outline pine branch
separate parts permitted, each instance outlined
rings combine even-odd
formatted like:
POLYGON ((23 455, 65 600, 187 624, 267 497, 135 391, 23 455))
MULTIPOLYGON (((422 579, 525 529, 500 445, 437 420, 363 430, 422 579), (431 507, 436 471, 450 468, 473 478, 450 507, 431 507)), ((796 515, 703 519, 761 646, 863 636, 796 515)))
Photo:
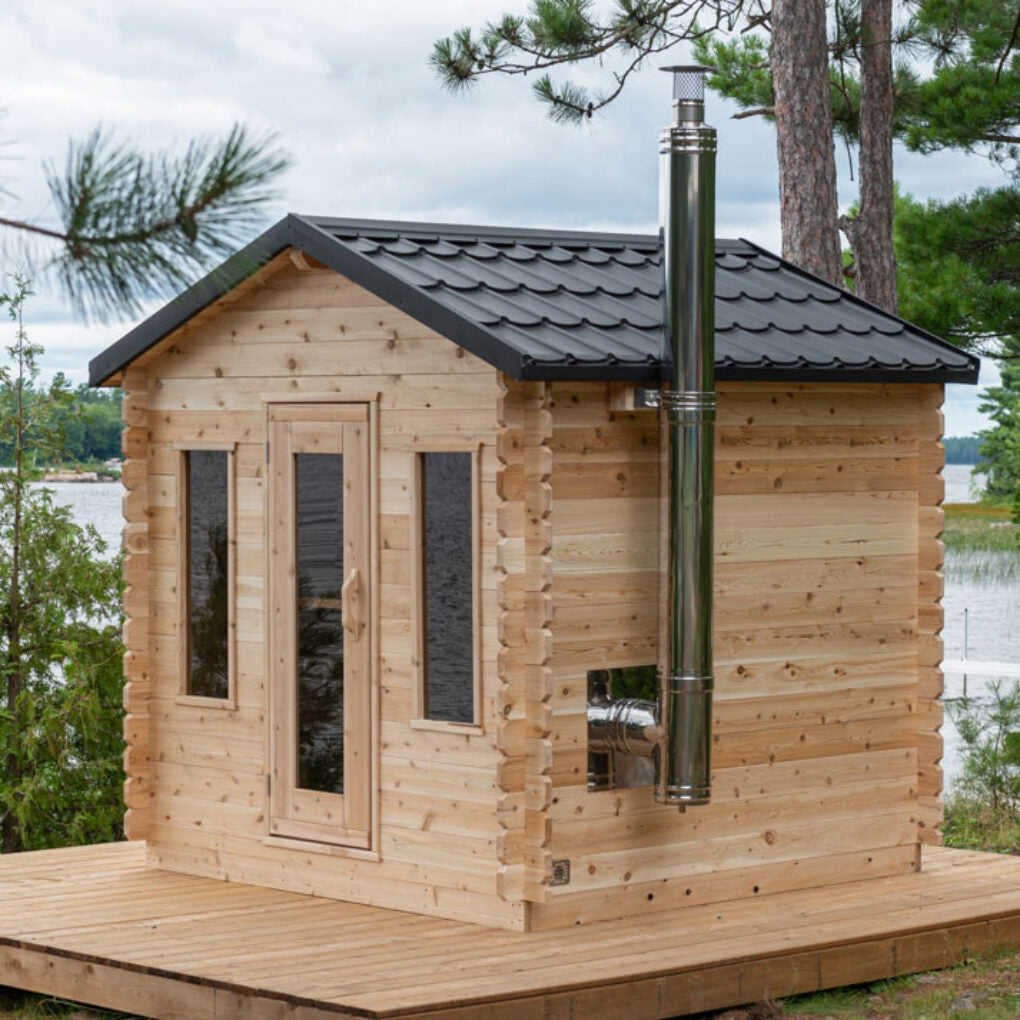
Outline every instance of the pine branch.
POLYGON ((45 267, 54 273, 73 307, 83 317, 105 318, 112 313, 134 315, 145 298, 172 295, 204 269, 233 252, 259 226, 265 205, 273 198, 272 185, 289 163, 271 135, 253 136, 245 127, 236 124, 222 141, 193 140, 182 156, 139 154, 97 128, 84 141, 70 143, 64 165, 59 171, 50 163, 45 168, 50 192, 62 225, 60 230, 12 219, 0 219, 0 226, 58 241, 60 250, 45 267))
POLYGON ((1020 136, 1015 136, 996 133, 980 133, 974 136, 974 141, 1007 144, 1020 144, 1020 136))
POLYGON ((32 233, 61 241, 67 241, 68 237, 66 234, 46 228, 16 220, 0 217, 0 226, 32 233))
POLYGON ((760 28, 766 31, 771 31, 771 9, 758 15, 748 17, 746 25, 741 30, 741 34, 746 34, 760 28))
POLYGON ((995 86, 998 86, 1001 74, 1005 65, 1007 59, 1017 41, 1018 33, 1020 33, 1020 5, 1018 7, 1009 40, 996 69, 993 81, 995 86))
MULTIPOLYGON (((596 94, 570 81, 556 86, 545 73, 532 88, 539 99, 549 105, 550 116, 555 120, 575 123, 589 117, 616 99, 628 79, 647 57, 658 54, 683 41, 694 41, 724 27, 733 29, 746 6, 761 5, 759 0, 618 0, 615 9, 602 23, 593 19, 591 0, 534 0, 528 18, 506 15, 498 22, 488 24, 476 38, 469 29, 462 29, 435 43, 429 60, 444 86, 456 92, 476 83, 479 77, 489 74, 527 75, 565 65, 623 55, 625 62, 623 69, 612 73, 613 87, 596 94)), ((766 11, 756 15, 766 20, 766 11)))

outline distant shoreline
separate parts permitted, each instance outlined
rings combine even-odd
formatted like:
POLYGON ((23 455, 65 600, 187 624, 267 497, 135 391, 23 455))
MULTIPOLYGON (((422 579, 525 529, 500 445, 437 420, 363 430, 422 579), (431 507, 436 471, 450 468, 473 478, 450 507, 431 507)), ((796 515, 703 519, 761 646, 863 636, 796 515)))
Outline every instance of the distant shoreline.
POLYGON ((57 471, 44 474, 41 479, 41 483, 111 483, 121 481, 119 476, 100 475, 96 472, 88 471, 79 472, 71 471, 57 471))

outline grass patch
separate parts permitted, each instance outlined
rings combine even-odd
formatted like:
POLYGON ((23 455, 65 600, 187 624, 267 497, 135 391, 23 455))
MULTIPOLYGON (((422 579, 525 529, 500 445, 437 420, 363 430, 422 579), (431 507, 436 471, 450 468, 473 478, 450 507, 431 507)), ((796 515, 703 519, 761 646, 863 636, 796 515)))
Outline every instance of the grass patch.
POLYGON ((106 467, 106 462, 96 459, 91 459, 82 461, 68 461, 46 466, 42 470, 46 473, 60 472, 65 473, 77 473, 94 472, 101 478, 116 479, 121 478, 121 469, 106 467))
POLYGON ((943 833, 945 845, 960 849, 984 851, 1015 855, 1020 855, 1020 822, 992 809, 988 804, 956 794, 945 802, 943 833))
POLYGON ((948 504, 943 507, 945 518, 943 540, 948 551, 989 551, 1010 553, 1019 557, 1018 535, 1020 531, 1010 518, 1010 507, 986 507, 975 504, 948 504))
POLYGON ((946 503, 942 505, 947 518, 986 518, 992 520, 1010 520, 1011 507, 1007 504, 959 503, 946 503))
MULTIPOLYGON (((1015 1020, 1020 1014, 1020 955, 1012 948, 999 953, 968 961, 950 969, 789 998, 778 1004, 774 1016, 797 1018, 801 1020, 1015 1020)), ((730 1013, 740 1016, 740 1010, 730 1013)))
POLYGON ((11 988, 0 987, 0 1020, 144 1020, 127 1014, 97 1009, 61 999, 36 995, 11 988))
POLYGON ((946 548, 945 572, 948 579, 960 581, 1007 583, 1020 579, 1020 529, 1010 519, 1010 508, 1005 506, 987 506, 980 504, 947 504, 943 507, 945 514, 944 532, 942 538, 946 548))
POLYGON ((803 1017, 823 1015, 829 1017, 853 1017, 866 1015, 873 988, 878 986, 863 985, 824 991, 806 995, 792 997, 782 1001, 783 1015, 794 1017, 803 1017))

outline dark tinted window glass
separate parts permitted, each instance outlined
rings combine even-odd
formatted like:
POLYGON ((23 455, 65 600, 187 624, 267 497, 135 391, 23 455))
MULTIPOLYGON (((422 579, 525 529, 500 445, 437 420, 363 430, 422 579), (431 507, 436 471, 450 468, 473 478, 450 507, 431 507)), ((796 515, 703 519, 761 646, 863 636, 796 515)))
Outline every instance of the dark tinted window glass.
POLYGON ((471 724, 475 718, 474 693, 473 611, 472 455, 464 451, 421 454, 423 501, 425 659, 427 718, 471 724))
POLYGON ((228 454, 224 451, 191 451, 186 454, 187 516, 187 556, 188 654, 189 674, 187 688, 188 694, 223 699, 229 697, 228 613, 229 585, 228 486, 228 454))
POLYGON ((343 751, 343 634, 340 598, 343 575, 343 460, 339 454, 296 454, 295 459, 296 487, 296 551, 298 618, 297 664, 298 686, 298 786, 303 789, 340 794, 344 790, 343 751))

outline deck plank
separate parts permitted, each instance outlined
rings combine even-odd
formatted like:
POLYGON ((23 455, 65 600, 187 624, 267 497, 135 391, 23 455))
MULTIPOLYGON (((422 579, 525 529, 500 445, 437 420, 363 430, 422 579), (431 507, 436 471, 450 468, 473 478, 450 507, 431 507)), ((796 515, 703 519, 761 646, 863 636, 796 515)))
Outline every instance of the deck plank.
POLYGON ((126 843, 0 857, 0 983, 167 1018, 236 1017, 265 1020, 354 1016, 439 1020, 520 1020, 585 1014, 659 1018, 949 964, 972 952, 1002 943, 1020 944, 1020 859, 925 847, 922 873, 653 913, 645 916, 527 934, 157 870, 146 865, 143 846, 126 843))

